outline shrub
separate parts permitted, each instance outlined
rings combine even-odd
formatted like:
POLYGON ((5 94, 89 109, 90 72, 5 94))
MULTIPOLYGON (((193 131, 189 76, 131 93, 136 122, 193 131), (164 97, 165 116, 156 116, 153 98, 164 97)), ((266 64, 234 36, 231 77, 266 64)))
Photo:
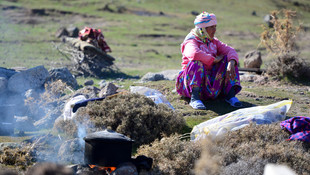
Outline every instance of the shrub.
POLYGON ((53 126, 59 131, 63 131, 69 135, 76 136, 79 126, 84 125, 88 132, 92 128, 99 130, 104 128, 111 129, 127 136, 134 140, 136 145, 146 144, 151 142, 158 138, 160 138, 164 135, 168 135, 181 132, 182 128, 186 126, 185 119, 164 104, 160 104, 156 105, 151 99, 139 94, 122 94, 124 95, 119 95, 113 98, 108 98, 101 101, 89 102, 86 108, 79 108, 73 121, 59 121, 53 126), (78 127, 70 127, 70 130, 66 129, 66 123, 70 125, 75 125, 78 127))
POLYGON ((296 27, 297 26, 293 23, 293 19, 296 15, 296 11, 286 10, 282 10, 280 11, 275 11, 271 12, 273 28, 268 28, 263 26, 264 31, 261 35, 261 44, 263 44, 273 56, 273 60, 267 67, 267 74, 280 78, 285 77, 295 77, 297 78, 307 71, 308 67, 305 61, 299 57, 298 48, 296 42, 296 38, 298 33, 300 29, 300 26, 296 27))
MULTIPOLYGON (((244 174, 252 174, 250 169, 247 167, 255 167, 255 172, 263 172, 264 165, 268 163, 283 164, 291 168, 298 174, 310 174, 310 167, 308 163, 310 158, 310 144, 299 141, 287 141, 290 134, 286 131, 281 129, 279 123, 273 123, 275 124, 261 125, 252 124, 236 131, 230 132, 221 140, 217 140, 213 142, 209 142, 203 146, 206 151, 202 154, 218 155, 220 159, 220 168, 223 174, 233 168, 239 169, 239 172, 244 172, 244 174), (246 160, 249 163, 245 163, 246 160)), ((204 160, 200 159, 197 164, 204 160)), ((238 172, 234 173, 238 175, 238 172)))
POLYGON ((139 148, 137 152, 138 155, 144 155, 153 158, 153 166, 149 173, 149 174, 154 175, 169 175, 192 174, 192 170, 194 166, 195 161, 197 160, 201 153, 200 144, 199 142, 194 142, 184 141, 180 140, 179 135, 173 135, 169 137, 165 137, 160 140, 156 140, 149 145, 144 145, 139 148))

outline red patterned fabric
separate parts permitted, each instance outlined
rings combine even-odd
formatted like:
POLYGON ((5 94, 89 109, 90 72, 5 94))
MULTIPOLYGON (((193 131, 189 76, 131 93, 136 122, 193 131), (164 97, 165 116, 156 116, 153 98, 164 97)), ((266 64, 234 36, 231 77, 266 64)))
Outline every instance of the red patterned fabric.
POLYGON ((85 41, 91 44, 105 52, 112 52, 110 48, 104 39, 104 35, 102 33, 100 29, 96 29, 88 27, 85 27, 84 29, 79 32, 79 38, 83 41, 85 41))
POLYGON ((297 116, 281 122, 280 124, 282 129, 286 128, 292 134, 289 139, 290 140, 299 140, 304 141, 310 143, 310 118, 308 117, 301 116, 297 116))

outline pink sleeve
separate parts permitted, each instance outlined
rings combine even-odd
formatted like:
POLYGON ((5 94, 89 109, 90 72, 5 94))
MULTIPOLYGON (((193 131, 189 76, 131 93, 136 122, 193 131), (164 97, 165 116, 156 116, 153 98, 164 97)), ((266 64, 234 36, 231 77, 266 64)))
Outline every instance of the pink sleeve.
POLYGON ((227 55, 228 61, 233 60, 235 60, 237 64, 235 65, 238 65, 238 61, 239 61, 238 55, 234 48, 233 48, 222 42, 217 39, 215 41, 217 46, 218 54, 219 55, 227 55))
POLYGON ((182 54, 190 60, 195 60, 200 61, 204 64, 208 66, 210 66, 212 65, 215 58, 210 54, 208 54, 200 49, 199 46, 198 42, 192 39, 183 44, 182 49, 182 54))

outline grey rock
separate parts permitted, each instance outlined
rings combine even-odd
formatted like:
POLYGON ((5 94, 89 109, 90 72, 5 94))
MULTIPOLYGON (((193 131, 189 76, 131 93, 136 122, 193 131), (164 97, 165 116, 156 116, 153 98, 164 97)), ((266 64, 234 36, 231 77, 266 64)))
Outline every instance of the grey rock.
POLYGON ((49 75, 50 75, 47 81, 55 81, 60 80, 65 83, 69 86, 70 86, 75 90, 79 88, 79 86, 75 78, 74 77, 66 67, 62 68, 58 68, 49 70, 49 75))
POLYGON ((154 81, 165 80, 164 75, 160 73, 154 73, 150 72, 148 73, 142 77, 140 81, 143 82, 154 81))
POLYGON ((163 74, 165 80, 175 81, 177 77, 179 74, 179 72, 182 70, 166 70, 159 73, 162 74, 163 74))
POLYGON ((73 92, 75 93, 71 95, 72 97, 78 95, 84 95, 87 99, 94 98, 98 97, 98 94, 100 91, 101 90, 96 87, 92 86, 86 86, 82 88, 77 90, 78 91, 73 92))
POLYGON ((32 68, 25 71, 19 72, 11 76, 9 80, 8 81, 8 87, 9 91, 17 93, 22 93, 28 90, 29 89, 35 89, 43 86, 44 82, 45 82, 49 75, 48 71, 43 67, 45 66, 38 66, 33 68, 32 68))
POLYGON ((7 91, 7 87, 8 81, 6 77, 1 77, 0 75, 0 94, 2 94, 6 92, 7 91))
POLYGON ((99 93, 99 97, 102 97, 111 95, 115 94, 118 88, 119 87, 117 87, 112 83, 108 83, 99 93))
POLYGON ((253 50, 255 51, 251 51, 247 53, 246 54, 244 58, 244 67, 247 68, 260 68, 261 64, 262 66, 262 62, 261 53, 259 51, 253 50))
POLYGON ((0 67, 0 77, 4 77, 9 78, 16 73, 18 73, 16 71, 12 69, 8 69, 6 68, 0 67))
POLYGON ((155 73, 150 72, 144 75, 140 80, 140 82, 156 81, 165 80, 175 81, 180 71, 181 70, 166 70, 161 72, 155 73))
POLYGON ((86 80, 84 83, 85 86, 90 86, 94 84, 94 81, 92 80, 86 80))

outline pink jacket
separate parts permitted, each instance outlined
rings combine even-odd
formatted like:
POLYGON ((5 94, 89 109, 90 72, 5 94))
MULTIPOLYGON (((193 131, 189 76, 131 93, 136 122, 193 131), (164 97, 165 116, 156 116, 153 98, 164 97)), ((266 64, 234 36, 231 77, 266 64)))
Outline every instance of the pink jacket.
POLYGON ((213 64, 213 62, 216 56, 223 55, 227 55, 228 61, 233 60, 235 60, 237 64, 235 65, 238 65, 238 55, 234 48, 231 47, 220 41, 216 38, 212 39, 214 40, 207 43, 203 43, 199 38, 194 35, 190 33, 189 33, 182 44, 181 43, 182 61, 182 69, 184 70, 189 61, 196 60, 200 61, 205 65, 207 69, 211 69, 213 64))

